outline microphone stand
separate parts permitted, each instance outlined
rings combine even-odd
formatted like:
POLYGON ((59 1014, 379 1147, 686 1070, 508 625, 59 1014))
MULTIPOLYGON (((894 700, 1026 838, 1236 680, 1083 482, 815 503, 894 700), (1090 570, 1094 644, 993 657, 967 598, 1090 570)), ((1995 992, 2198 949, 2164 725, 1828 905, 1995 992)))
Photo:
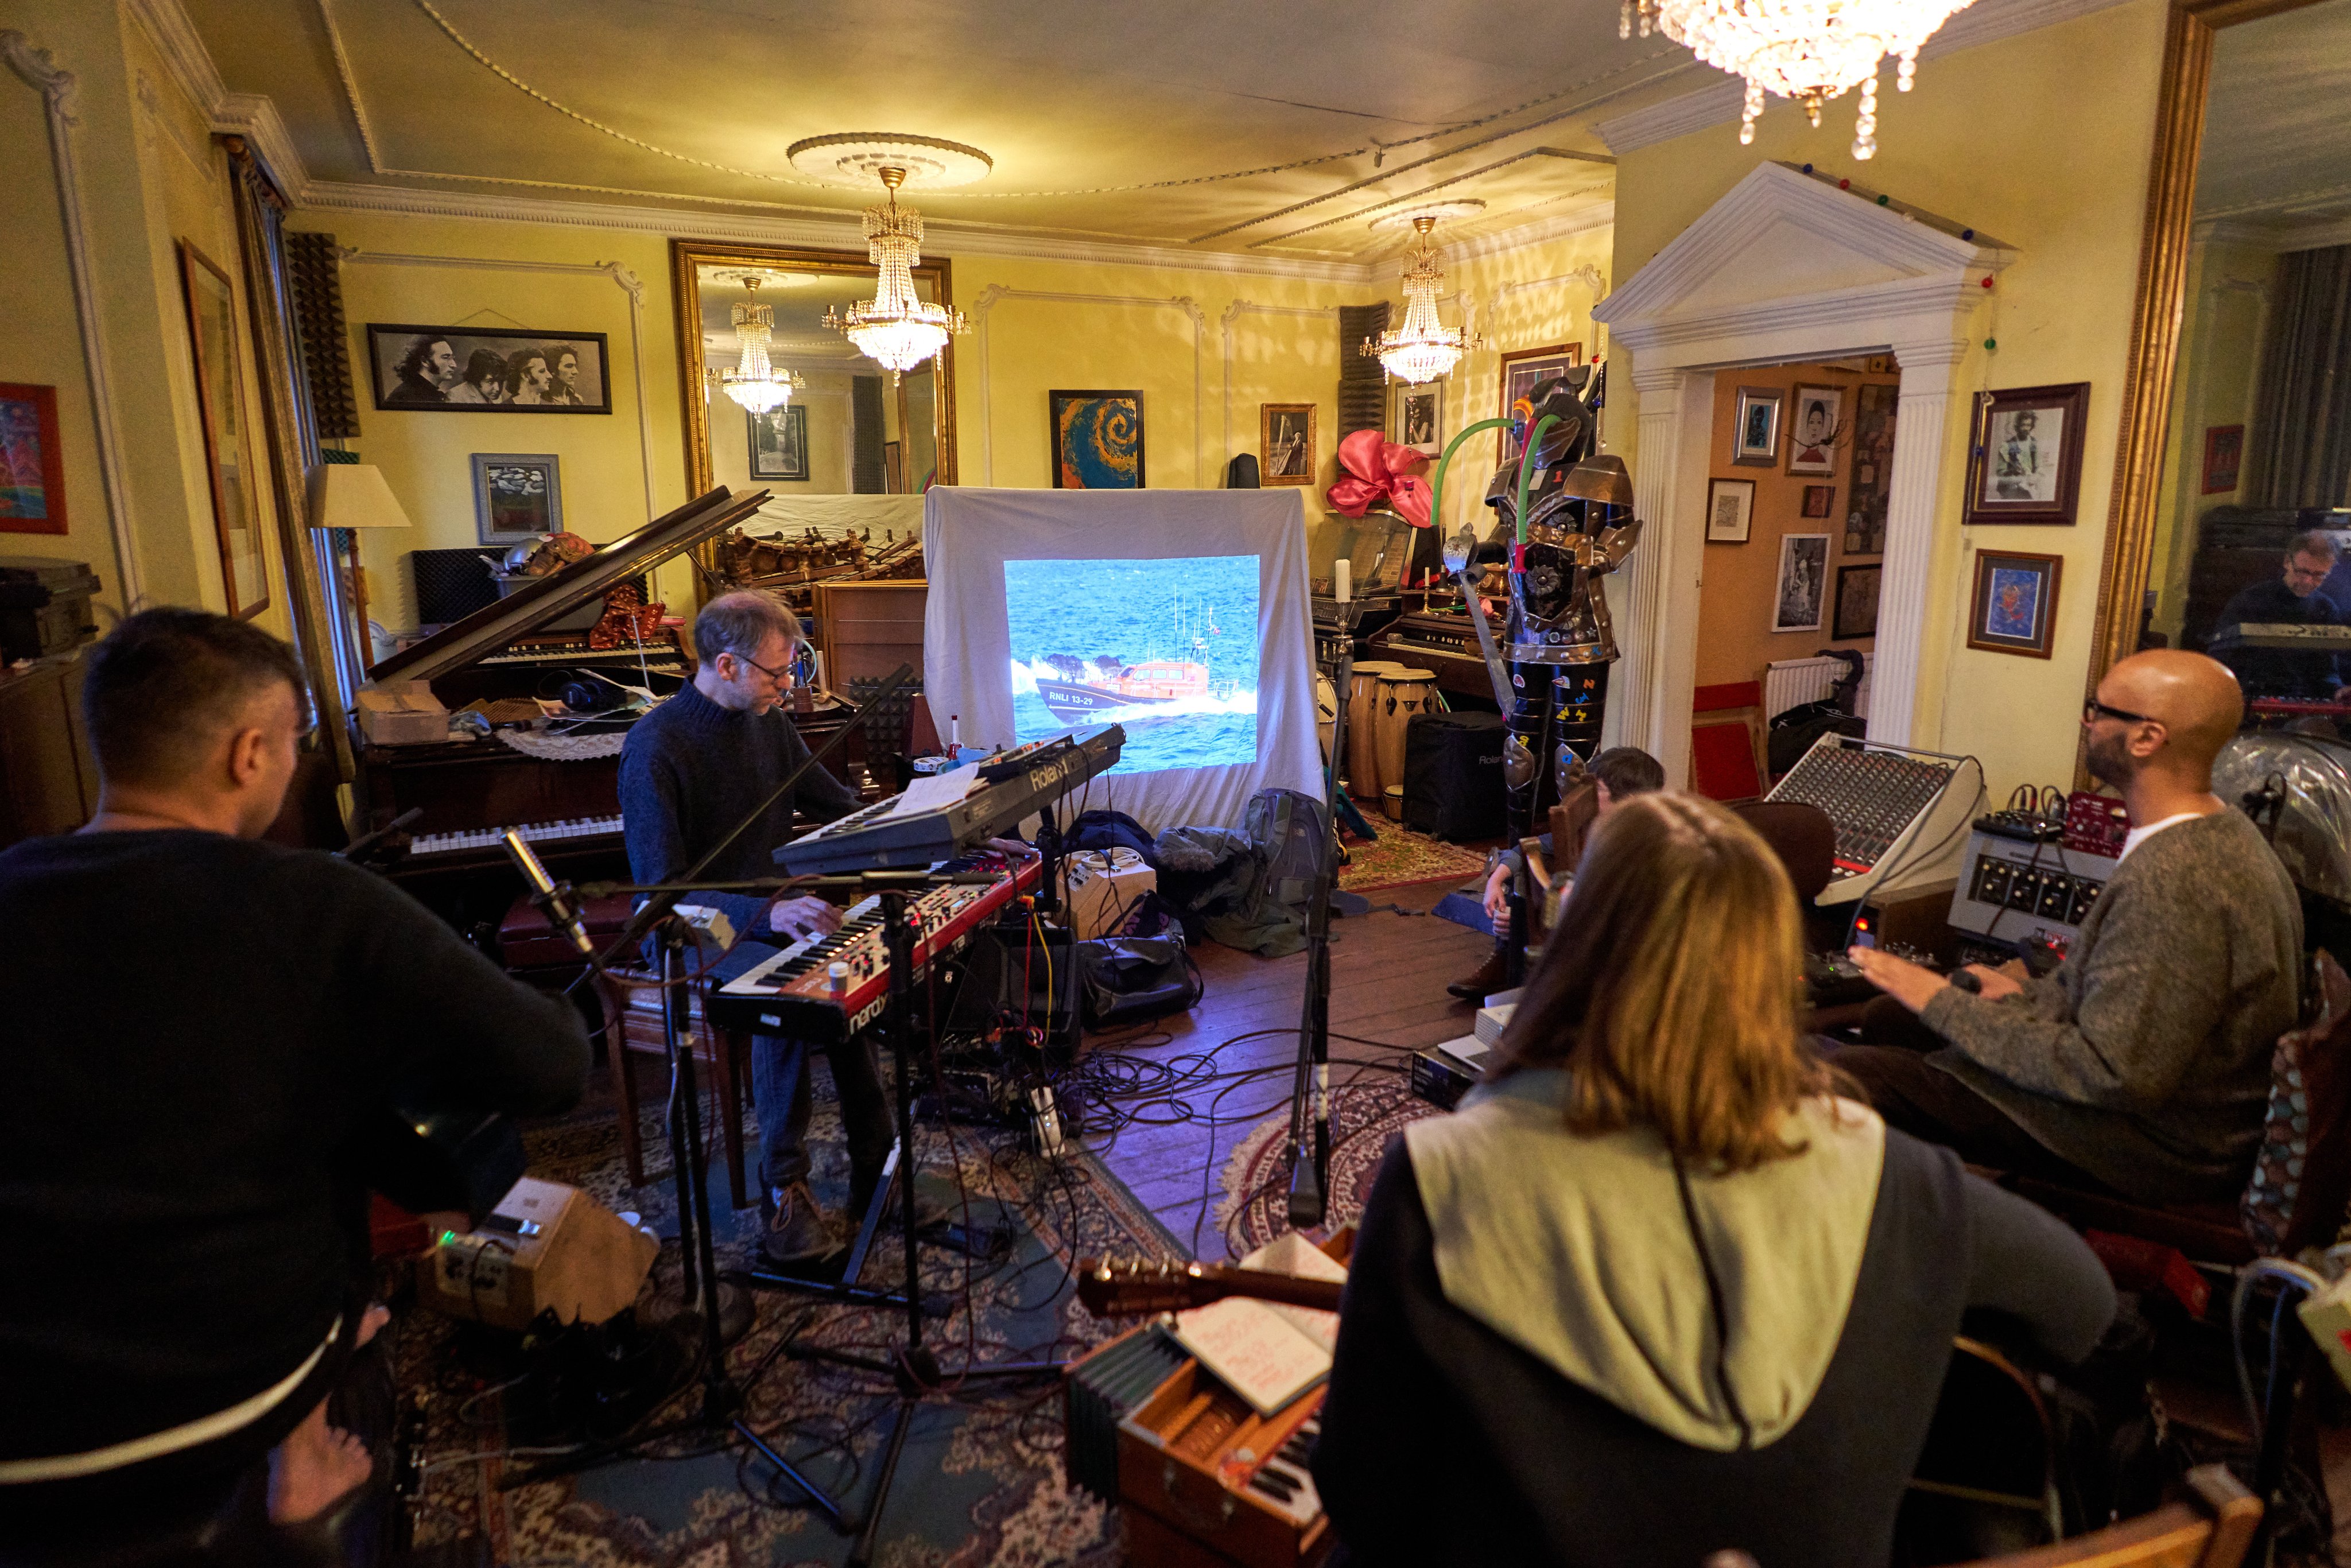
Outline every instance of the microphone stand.
POLYGON ((1287 1216, 1293 1229, 1322 1224, 1327 1213, 1330 1140, 1329 1095, 1329 1002, 1331 980, 1329 925, 1341 852, 1335 803, 1340 794, 1339 760, 1345 756, 1350 704, 1345 698, 1353 675, 1353 638, 1341 647, 1335 686, 1338 701, 1325 776, 1327 811, 1319 862, 1307 913, 1307 969, 1290 1128, 1290 1182, 1287 1216))

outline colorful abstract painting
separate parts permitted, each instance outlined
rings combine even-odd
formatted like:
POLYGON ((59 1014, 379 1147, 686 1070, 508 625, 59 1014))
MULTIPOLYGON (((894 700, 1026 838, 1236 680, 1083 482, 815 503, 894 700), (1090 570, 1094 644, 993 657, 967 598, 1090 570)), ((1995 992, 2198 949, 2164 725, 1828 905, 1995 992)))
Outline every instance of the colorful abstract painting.
POLYGON ((0 531, 62 534, 68 531, 62 478, 55 387, 44 385, 0 384, 0 531))
POLYGON ((1144 444, 1142 393, 1138 391, 1054 391, 1049 393, 1053 443, 1053 486, 1058 488, 1139 489, 1144 485, 1144 444))

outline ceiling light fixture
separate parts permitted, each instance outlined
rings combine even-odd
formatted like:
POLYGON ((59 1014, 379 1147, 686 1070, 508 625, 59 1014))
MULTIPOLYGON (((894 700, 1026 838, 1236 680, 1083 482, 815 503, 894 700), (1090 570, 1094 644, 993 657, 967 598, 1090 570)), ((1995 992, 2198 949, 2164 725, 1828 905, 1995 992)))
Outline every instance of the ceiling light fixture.
POLYGON ((1645 38, 1654 26, 1707 63, 1746 78, 1746 91, 1740 141, 1750 144, 1765 91, 1799 100, 1816 128, 1823 104, 1859 84, 1862 89, 1852 155, 1865 161, 1875 153, 1878 72, 1885 55, 1897 57, 1897 89, 1911 90, 1919 47, 1970 0, 1623 0, 1619 37, 1630 37, 1636 21, 1645 38))
POLYGON ((876 171, 887 192, 884 204, 863 211, 863 233, 869 243, 869 256, 878 268, 878 291, 872 299, 826 312, 823 325, 841 332, 862 354, 891 370, 894 385, 904 373, 936 356, 952 336, 966 330, 964 314, 918 298, 912 277, 924 231, 919 213, 895 204, 895 192, 907 177, 904 168, 886 164, 876 171))
POLYGON ((1422 212, 1412 218, 1418 246, 1403 274, 1402 286, 1406 303, 1403 325, 1365 340, 1358 350, 1364 356, 1377 358, 1389 376, 1409 383, 1428 382, 1448 375, 1463 354, 1483 347, 1482 336, 1441 326, 1437 313, 1436 295, 1444 278, 1427 237, 1438 220, 1436 214, 1422 212))
POLYGON ((792 372, 774 368, 768 352, 773 329, 772 307, 758 302, 757 292, 765 277, 755 270, 734 275, 747 290, 747 300, 732 306, 731 319, 737 338, 739 357, 737 366, 719 374, 721 389, 734 401, 753 414, 764 413, 788 402, 801 380, 792 372))

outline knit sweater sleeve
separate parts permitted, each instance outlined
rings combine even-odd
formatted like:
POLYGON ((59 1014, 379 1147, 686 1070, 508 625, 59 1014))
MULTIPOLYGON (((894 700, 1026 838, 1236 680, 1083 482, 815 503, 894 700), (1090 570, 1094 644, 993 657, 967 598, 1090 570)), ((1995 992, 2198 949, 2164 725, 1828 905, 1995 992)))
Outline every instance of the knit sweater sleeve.
MULTIPOLYGON (((632 879, 640 883, 663 883, 691 869, 690 851, 681 824, 684 784, 664 747, 648 745, 624 747, 618 784, 632 879)), ((684 900, 721 910, 739 935, 763 931, 769 900, 752 894, 703 892, 684 900)))

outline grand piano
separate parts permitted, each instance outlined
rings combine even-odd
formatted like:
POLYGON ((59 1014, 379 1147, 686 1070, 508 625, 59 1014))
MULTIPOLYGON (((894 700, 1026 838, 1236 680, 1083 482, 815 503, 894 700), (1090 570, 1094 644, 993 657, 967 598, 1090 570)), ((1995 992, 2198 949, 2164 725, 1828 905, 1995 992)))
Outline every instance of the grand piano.
MULTIPOLYGON (((558 875, 579 880, 627 874, 616 783, 620 758, 613 744, 587 747, 605 754, 574 758, 533 755, 495 737, 467 741, 360 747, 369 829, 381 828, 413 808, 423 813, 382 863, 385 873, 463 929, 497 920, 517 893, 516 880, 498 841, 504 829, 519 828, 558 875)), ((568 680, 590 670, 665 696, 687 679, 693 667, 674 632, 664 628, 658 642, 615 651, 592 651, 586 636, 611 591, 745 521, 770 497, 767 490, 736 495, 720 486, 549 577, 538 579, 370 668, 372 682, 423 680, 452 712, 477 700, 554 695, 568 680)), ((853 712, 844 705, 794 716, 803 735, 817 745, 853 712)))

